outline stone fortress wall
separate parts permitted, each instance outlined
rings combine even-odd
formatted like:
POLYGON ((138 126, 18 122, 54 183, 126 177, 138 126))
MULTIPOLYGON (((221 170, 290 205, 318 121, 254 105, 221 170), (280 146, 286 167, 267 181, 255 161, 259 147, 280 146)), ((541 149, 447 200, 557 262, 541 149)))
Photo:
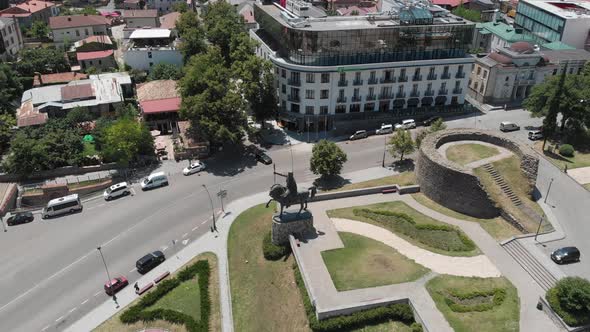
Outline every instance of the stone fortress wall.
POLYGON ((472 170, 450 161, 436 150, 445 143, 468 140, 487 142, 510 150, 520 158, 522 171, 533 185, 536 181, 539 159, 530 148, 507 138, 494 131, 469 129, 448 129, 428 135, 422 142, 418 154, 416 169, 416 176, 422 192, 431 199, 444 206, 461 213, 479 218, 492 218, 500 215, 500 210, 488 194, 472 170))

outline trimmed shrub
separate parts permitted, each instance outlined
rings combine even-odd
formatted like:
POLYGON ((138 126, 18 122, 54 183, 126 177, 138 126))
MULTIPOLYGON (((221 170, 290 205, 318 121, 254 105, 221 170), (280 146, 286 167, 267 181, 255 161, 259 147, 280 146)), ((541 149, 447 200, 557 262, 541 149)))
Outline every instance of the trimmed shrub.
POLYGON ((559 154, 561 154, 563 156, 569 157, 573 157, 574 155, 574 151, 575 151, 572 145, 568 144, 564 144, 559 147, 559 154))
POLYGON ((476 244, 460 230, 454 227, 446 225, 422 224, 416 224, 414 220, 406 214, 383 210, 359 209, 354 209, 353 213, 357 216, 368 218, 378 223, 390 228, 394 231, 408 236, 417 241, 430 247, 447 251, 471 251, 476 249, 476 244))
POLYGON ((201 260, 179 272, 176 278, 165 280, 158 285, 155 290, 146 294, 137 304, 132 306, 124 312, 120 317, 121 323, 130 324, 140 321, 149 322, 147 321, 164 320, 176 324, 184 324, 189 332, 209 331, 209 320, 211 305, 208 291, 209 285, 210 269, 208 261, 201 260), (198 274, 199 276, 198 281, 200 293, 201 315, 200 320, 196 321, 189 315, 168 309, 156 309, 150 310, 149 308, 172 290, 180 285, 184 282, 193 278, 198 274))
POLYGON ((413 322, 410 327, 412 332, 423 332, 423 328, 421 324, 416 322, 413 322))
POLYGON ((456 290, 449 290, 447 294, 461 300, 470 300, 479 297, 486 297, 493 296, 492 301, 484 303, 466 305, 464 304, 458 303, 443 294, 446 303, 452 311, 461 313, 468 312, 481 312, 490 310, 502 304, 506 297, 506 290, 502 288, 496 288, 489 291, 478 291, 466 293, 461 293, 456 290))
POLYGON ((349 330, 363 327, 367 325, 373 325, 382 323, 391 320, 399 321, 412 326, 413 331, 422 331, 422 326, 415 322, 413 312, 409 304, 398 303, 356 312, 352 314, 334 317, 322 320, 318 320, 315 313, 315 308, 312 304, 307 293, 301 274, 296 264, 293 265, 296 283, 301 293, 310 328, 315 332, 323 332, 349 330))
POLYGON ((289 246, 278 246, 272 243, 270 230, 263 238, 263 254, 265 259, 275 261, 273 260, 278 260, 286 256, 290 251, 289 246))
POLYGON ((553 310, 563 319, 565 323, 571 326, 578 326, 590 324, 590 281, 579 277, 567 277, 558 281, 555 286, 547 291, 546 298, 553 310))

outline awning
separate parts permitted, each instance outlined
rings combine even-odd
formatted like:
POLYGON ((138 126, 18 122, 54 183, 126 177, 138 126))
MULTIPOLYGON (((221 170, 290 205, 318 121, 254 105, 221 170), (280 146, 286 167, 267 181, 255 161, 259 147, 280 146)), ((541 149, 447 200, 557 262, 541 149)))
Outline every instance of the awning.
POLYGON ((420 101, 419 98, 410 98, 407 103, 409 107, 410 106, 416 106, 418 105, 420 101))
POLYGON ((437 96, 435 100, 435 104, 437 105, 441 105, 445 104, 445 103, 447 99, 447 97, 445 96, 437 96))
POLYGON ((431 106, 433 101, 433 98, 431 97, 423 97, 421 101, 422 102, 422 106, 431 106))
POLYGON ((404 105, 405 103, 405 99, 396 99, 393 101, 393 105, 397 107, 400 107, 404 105))

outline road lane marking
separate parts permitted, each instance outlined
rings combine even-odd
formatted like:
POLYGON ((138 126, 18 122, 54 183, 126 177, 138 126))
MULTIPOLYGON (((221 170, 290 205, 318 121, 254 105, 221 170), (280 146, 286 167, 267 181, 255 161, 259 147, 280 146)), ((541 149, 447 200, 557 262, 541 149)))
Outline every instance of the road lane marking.
POLYGON ((166 251, 168 248, 168 246, 163 246, 162 249, 162 251, 166 251))
POLYGON ((76 309, 77 311, 77 307, 75 307, 67 312, 69 313, 67 314, 70 314, 74 312, 76 309))
POLYGON ((44 327, 41 331, 43 332, 47 330, 50 326, 51 325, 48 325, 44 327))
POLYGON ((90 299, 88 299, 84 300, 81 304, 82 305, 86 304, 89 300, 90 299))
POLYGON ((183 245, 187 246, 186 245, 188 244, 189 240, 189 239, 184 240, 182 241, 183 245))
POLYGON ((133 269, 129 271, 129 273, 133 273, 136 269, 137 268, 133 268, 133 269))
POLYGON ((182 237, 182 238, 186 238, 188 235, 188 233, 184 233, 182 237))
POLYGON ((201 224, 203 225, 204 224, 209 220, 204 220, 201 224))
POLYGON ((57 322, 61 321, 64 317, 65 316, 60 316, 59 318, 54 321, 57 322))
POLYGON ((191 229, 193 230, 190 231, 194 231, 200 227, 198 226, 197 226, 191 229))
POLYGON ((93 295, 94 297, 98 296, 101 292, 100 290, 99 292, 98 292, 93 295))

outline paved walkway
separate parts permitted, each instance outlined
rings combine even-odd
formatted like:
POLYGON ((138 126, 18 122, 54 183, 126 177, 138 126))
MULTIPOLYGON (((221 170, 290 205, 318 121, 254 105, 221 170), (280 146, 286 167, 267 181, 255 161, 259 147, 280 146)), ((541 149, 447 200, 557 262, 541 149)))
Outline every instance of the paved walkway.
POLYGON ((568 169, 568 174, 576 181, 581 184, 586 184, 590 183, 590 166, 588 167, 583 167, 572 169, 568 169))
POLYGON ((469 277, 498 277, 501 275, 499 270, 490 261, 485 255, 481 255, 470 257, 463 257, 449 256, 435 253, 421 248, 410 243, 386 229, 367 223, 348 219, 332 218, 334 224, 337 231, 353 233, 379 241, 395 249, 403 255, 421 265, 437 273, 469 277))
POLYGON ((488 163, 490 163, 513 156, 513 152, 505 148, 489 143, 481 141, 469 140, 462 140, 464 141, 459 141, 447 143, 440 146, 437 150, 442 156, 446 158, 446 152, 451 146, 467 144, 478 144, 490 147, 497 149, 499 153, 493 156, 475 161, 464 165, 464 167, 471 168, 476 168, 488 163))

